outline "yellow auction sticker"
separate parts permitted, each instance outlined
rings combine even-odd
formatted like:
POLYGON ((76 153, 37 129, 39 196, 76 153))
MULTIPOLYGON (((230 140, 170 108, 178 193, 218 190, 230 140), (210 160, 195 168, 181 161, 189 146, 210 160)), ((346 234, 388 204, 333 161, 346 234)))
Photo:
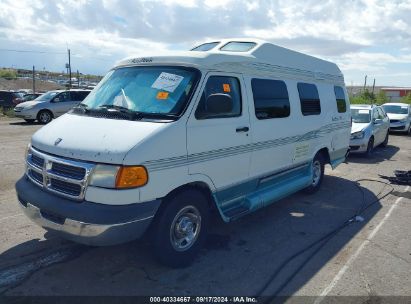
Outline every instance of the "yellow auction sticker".
POLYGON ((223 84, 223 91, 228 93, 231 92, 231 89, 229 84, 223 84))
POLYGON ((166 92, 160 91, 159 93, 158 91, 156 98, 162 100, 164 100, 168 98, 169 94, 170 93, 166 92))

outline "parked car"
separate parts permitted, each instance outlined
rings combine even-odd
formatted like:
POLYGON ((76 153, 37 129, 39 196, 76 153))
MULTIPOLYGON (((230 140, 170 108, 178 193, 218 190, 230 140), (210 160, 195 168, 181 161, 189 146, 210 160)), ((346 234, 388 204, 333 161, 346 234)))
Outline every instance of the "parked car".
POLYGON ((381 106, 369 105, 351 105, 352 125, 350 143, 350 153, 362 152, 368 155, 372 154, 374 148, 380 145, 385 146, 388 144, 390 123, 387 115, 381 106))
POLYGON ((321 188, 326 163, 334 168, 344 161, 349 149, 351 118, 348 99, 343 76, 336 64, 293 51, 259 40, 223 40, 214 50, 185 52, 168 56, 155 56, 125 59, 110 71, 91 94, 77 107, 39 130, 33 135, 26 159, 27 169, 25 176, 17 182, 16 188, 21 207, 26 215, 39 225, 77 242, 98 245, 108 245, 125 242, 141 237, 150 226, 155 255, 164 263, 173 266, 183 266, 189 264, 198 252, 206 237, 211 208, 216 210, 224 221, 229 222, 255 211, 297 191, 313 193, 321 188))
POLYGON ((52 119, 64 114, 72 108, 80 103, 90 92, 90 90, 57 90, 53 91, 50 91, 38 97, 34 100, 21 103, 14 108, 15 116, 25 119, 28 122, 33 122, 37 120, 41 123, 45 124, 49 123, 52 119))
POLYGON ((390 131, 397 132, 403 132, 411 135, 411 105, 403 103, 388 103, 381 105, 387 114, 390 120, 390 131))
POLYGON ((22 98, 22 94, 21 94, 17 92, 2 90, 0 90, 0 107, 4 108, 2 109, 7 109, 12 108, 23 100, 22 98))
POLYGON ((30 93, 23 95, 23 100, 22 102, 30 101, 33 100, 42 95, 41 93, 30 93))

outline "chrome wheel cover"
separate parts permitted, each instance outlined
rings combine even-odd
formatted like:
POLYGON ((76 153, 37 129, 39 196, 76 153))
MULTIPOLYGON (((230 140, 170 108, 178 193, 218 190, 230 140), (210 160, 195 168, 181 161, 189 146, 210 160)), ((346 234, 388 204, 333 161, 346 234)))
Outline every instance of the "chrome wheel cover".
POLYGON ((174 218, 170 228, 170 240, 172 245, 175 250, 180 252, 185 251, 192 247, 197 240, 200 233, 201 227, 201 215, 198 209, 191 205, 190 206, 186 206, 178 212, 174 218))

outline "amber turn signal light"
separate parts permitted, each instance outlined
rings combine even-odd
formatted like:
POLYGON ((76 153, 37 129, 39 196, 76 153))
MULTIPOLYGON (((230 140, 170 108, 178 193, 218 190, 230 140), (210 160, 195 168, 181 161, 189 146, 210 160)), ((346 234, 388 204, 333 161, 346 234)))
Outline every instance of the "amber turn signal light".
POLYGON ((116 181, 116 188, 121 189, 134 188, 143 186, 147 184, 148 180, 148 174, 146 168, 142 166, 121 166, 117 174, 116 181))

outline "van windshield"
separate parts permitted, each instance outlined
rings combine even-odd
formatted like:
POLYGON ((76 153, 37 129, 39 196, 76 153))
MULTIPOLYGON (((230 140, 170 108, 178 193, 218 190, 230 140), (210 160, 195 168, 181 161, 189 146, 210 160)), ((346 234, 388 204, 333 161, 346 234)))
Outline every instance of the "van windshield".
POLYGON ((49 101, 60 92, 56 91, 50 91, 46 93, 41 95, 34 100, 38 101, 49 101))
POLYGON ((195 69, 179 67, 157 67, 126 67, 115 69, 109 72, 98 85, 86 98, 81 105, 89 110, 120 109, 141 114, 164 114, 178 116, 182 113, 190 97, 199 77, 199 72, 195 69))
POLYGON ((366 109, 351 109, 352 121, 355 123, 369 123, 371 120, 370 110, 366 109))

